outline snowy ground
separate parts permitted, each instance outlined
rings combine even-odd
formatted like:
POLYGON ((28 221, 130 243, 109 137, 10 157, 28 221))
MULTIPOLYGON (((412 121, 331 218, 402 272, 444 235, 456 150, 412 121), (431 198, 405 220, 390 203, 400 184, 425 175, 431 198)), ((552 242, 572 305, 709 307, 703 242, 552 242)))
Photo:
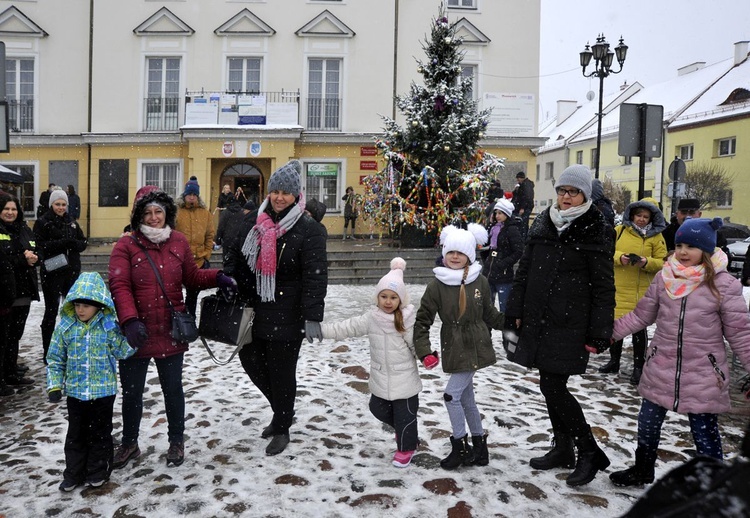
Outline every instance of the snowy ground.
MULTIPOLYGON (((65 404, 49 404, 45 396, 39 327, 44 307, 35 302, 22 343, 22 359, 31 366, 36 384, 0 401, 0 517, 78 516, 129 517, 193 516, 336 517, 434 517, 543 516, 612 517, 624 513, 643 490, 614 488, 605 473, 583 488, 571 489, 565 485, 566 470, 533 471, 527 461, 548 448, 549 426, 535 371, 529 372, 505 360, 498 332, 492 333, 500 360, 496 366, 480 371, 475 378, 477 399, 489 436, 491 465, 450 472, 440 469, 438 460, 448 454, 449 421, 441 399, 446 376, 440 370, 425 372, 420 414, 421 446, 411 466, 401 470, 390 465, 395 445, 392 434, 369 414, 367 389, 368 345, 366 338, 303 345, 300 361, 296 421, 287 450, 277 457, 266 457, 260 432, 270 420, 270 408, 236 361, 225 367, 214 366, 203 347, 194 344, 187 355, 184 377, 187 402, 186 462, 179 468, 165 467, 167 443, 164 405, 153 364, 149 374, 140 442, 142 457, 115 473, 105 487, 62 494, 57 488, 64 468, 63 445, 67 426, 65 404)), ((612 464, 607 473, 632 463, 639 398, 627 381, 632 360, 627 346, 619 379, 594 372, 608 355, 593 359, 587 376, 573 378, 571 384, 612 464)), ((689 458, 693 447, 686 418, 671 413, 664 426, 657 477, 689 458)), ((373 286, 330 286, 325 318, 335 320, 358 314, 371 305, 373 286)), ((721 417, 726 457, 735 456, 746 417, 721 417)), ((120 441, 119 398, 115 406, 115 441, 120 441)), ((413 301, 418 301, 425 286, 410 286, 413 301)))

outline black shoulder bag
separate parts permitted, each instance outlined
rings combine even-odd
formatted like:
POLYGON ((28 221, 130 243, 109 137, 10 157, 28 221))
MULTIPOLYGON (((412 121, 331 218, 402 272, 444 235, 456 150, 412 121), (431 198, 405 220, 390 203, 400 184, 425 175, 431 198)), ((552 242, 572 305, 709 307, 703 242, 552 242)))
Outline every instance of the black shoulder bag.
POLYGON ((170 300, 157 267, 151 258, 146 249, 135 237, 130 236, 137 246, 142 249, 154 272, 157 280, 164 294, 165 299, 171 310, 172 320, 172 329, 171 336, 175 341, 189 343, 195 340, 199 337, 198 329, 195 323, 195 318, 188 313, 176 311, 170 300))

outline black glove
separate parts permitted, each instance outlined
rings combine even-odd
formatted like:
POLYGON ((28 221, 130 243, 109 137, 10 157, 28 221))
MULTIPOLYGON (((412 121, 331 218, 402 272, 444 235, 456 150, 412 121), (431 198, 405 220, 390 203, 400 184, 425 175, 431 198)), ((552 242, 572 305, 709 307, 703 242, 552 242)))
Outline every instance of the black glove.
POLYGON ((224 297, 226 301, 230 301, 234 299, 237 293, 238 289, 238 285, 234 278, 227 275, 222 272, 217 273, 217 286, 220 291, 224 297))
POLYGON ((49 401, 53 403, 57 403, 61 401, 62 395, 61 389, 53 389, 48 392, 48 397, 49 401))
POLYGON ((599 354, 605 351, 609 348, 611 344, 611 340, 602 338, 587 338, 585 348, 590 352, 595 354, 599 354))
POLYGON ((141 348, 145 343, 148 338, 148 333, 144 323, 137 319, 131 319, 123 325, 123 330, 128 342, 132 348, 137 349, 141 348))
POLYGON ((320 322, 312 321, 305 321, 305 335, 309 343, 312 343, 314 338, 317 338, 319 342, 323 340, 322 330, 320 322))
POLYGON ((632 265, 638 265, 641 261, 641 256, 638 256, 640 255, 633 253, 631 253, 626 255, 629 259, 629 263, 632 265))

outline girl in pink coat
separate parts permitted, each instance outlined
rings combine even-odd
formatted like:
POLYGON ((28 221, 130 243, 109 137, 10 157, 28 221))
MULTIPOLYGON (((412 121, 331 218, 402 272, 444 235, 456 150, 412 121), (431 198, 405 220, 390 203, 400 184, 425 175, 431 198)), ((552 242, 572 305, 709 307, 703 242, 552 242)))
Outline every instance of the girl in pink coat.
POLYGON ((730 410, 729 383, 729 367, 725 347, 725 339, 744 365, 750 366, 750 318, 740 282, 727 272, 727 255, 716 246, 717 229, 723 225, 720 218, 708 219, 687 219, 678 229, 675 238, 675 253, 665 263, 634 310, 616 321, 612 338, 617 341, 656 322, 655 334, 646 352, 646 361, 638 389, 643 399, 638 419, 638 441, 635 466, 611 474, 610 478, 616 486, 631 486, 654 482, 654 468, 662 423, 668 410, 687 414, 698 454, 722 459, 722 447, 716 414, 730 410))

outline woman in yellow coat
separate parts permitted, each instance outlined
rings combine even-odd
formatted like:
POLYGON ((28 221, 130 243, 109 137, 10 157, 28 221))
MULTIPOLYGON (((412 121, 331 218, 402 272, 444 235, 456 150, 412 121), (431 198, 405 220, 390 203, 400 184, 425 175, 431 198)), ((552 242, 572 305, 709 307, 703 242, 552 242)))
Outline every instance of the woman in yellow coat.
MULTIPOLYGON (((655 274, 661 270, 667 253, 666 243, 661 233, 666 227, 666 221, 655 200, 651 197, 629 204, 624 212, 622 224, 615 228, 617 238, 615 243, 614 264, 616 295, 615 319, 621 317, 634 309, 637 303, 647 290, 655 274)), ((642 371, 647 341, 647 334, 645 329, 632 335, 634 367, 630 382, 636 386, 639 382, 642 371)), ((610 361, 598 370, 603 373, 619 373, 623 341, 619 340, 611 345, 610 351, 611 357, 610 361)))

